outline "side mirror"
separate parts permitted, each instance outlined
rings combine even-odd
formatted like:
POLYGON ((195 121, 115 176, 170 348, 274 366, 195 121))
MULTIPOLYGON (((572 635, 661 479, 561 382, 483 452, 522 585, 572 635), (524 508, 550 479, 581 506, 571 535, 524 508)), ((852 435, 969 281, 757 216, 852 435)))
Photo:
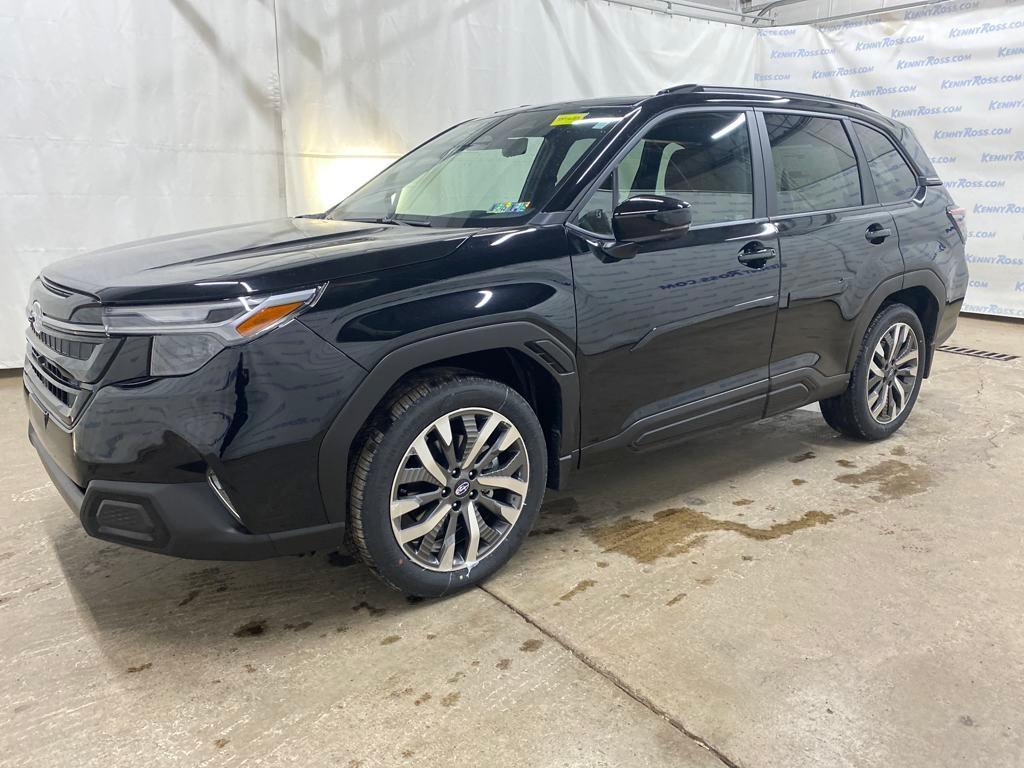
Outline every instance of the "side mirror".
POLYGON ((690 204, 670 197, 655 195, 638 195, 625 200, 614 209, 612 217, 612 230, 617 241, 623 243, 636 243, 675 238, 685 233, 692 223, 692 213, 690 204))

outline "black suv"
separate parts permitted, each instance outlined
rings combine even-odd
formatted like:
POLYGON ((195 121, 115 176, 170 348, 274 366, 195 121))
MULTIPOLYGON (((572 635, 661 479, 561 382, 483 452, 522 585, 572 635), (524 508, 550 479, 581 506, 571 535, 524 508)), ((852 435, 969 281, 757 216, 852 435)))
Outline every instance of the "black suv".
POLYGON ((714 428, 753 421, 819 400, 827 424, 856 439, 877 440, 894 433, 909 415, 938 345, 952 333, 967 284, 963 217, 908 128, 858 104, 793 93, 684 85, 641 98, 608 98, 513 110, 458 124, 412 151, 327 213, 155 238, 58 262, 46 268, 31 289, 25 384, 32 442, 56 485, 94 537, 172 555, 211 559, 251 559, 337 548, 347 539, 386 583, 412 594, 438 596, 486 579, 518 549, 538 515, 545 489, 563 487, 573 470, 625 451, 654 449, 714 428))

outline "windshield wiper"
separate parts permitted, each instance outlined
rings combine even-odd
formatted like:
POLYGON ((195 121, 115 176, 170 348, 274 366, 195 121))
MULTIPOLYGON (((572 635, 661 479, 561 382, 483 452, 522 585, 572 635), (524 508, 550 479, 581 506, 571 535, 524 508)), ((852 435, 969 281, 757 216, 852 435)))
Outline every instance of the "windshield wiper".
POLYGON ((392 216, 386 217, 346 217, 344 220, 368 223, 382 224, 400 226, 408 226, 431 227, 430 221, 404 219, 392 216))

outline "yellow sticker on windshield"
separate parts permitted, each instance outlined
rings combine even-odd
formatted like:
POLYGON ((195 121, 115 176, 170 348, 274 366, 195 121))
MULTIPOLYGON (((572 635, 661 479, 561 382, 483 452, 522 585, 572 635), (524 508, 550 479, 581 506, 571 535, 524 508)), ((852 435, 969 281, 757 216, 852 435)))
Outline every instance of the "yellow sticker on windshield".
POLYGON ((564 113, 559 115, 551 122, 550 126, 570 125, 586 117, 588 113, 564 113))

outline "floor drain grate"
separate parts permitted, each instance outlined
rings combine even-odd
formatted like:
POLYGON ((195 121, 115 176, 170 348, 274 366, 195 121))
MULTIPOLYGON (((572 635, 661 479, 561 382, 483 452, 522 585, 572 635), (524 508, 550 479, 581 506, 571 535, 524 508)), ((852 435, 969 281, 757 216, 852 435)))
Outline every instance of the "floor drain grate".
POLYGON ((979 350, 971 348, 947 345, 941 345, 937 349, 943 352, 964 355, 986 359, 1000 361, 1011 361, 1019 358, 1017 355, 1012 355, 1003 353, 979 350))

